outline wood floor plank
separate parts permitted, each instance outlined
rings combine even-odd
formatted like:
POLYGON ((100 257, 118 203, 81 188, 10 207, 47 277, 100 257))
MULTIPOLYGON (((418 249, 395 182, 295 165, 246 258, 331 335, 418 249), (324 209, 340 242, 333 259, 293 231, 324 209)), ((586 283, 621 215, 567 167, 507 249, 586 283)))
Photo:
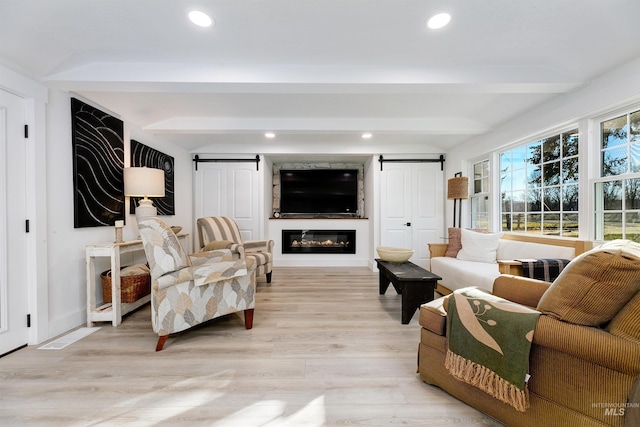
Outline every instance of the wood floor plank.
POLYGON ((401 325, 401 298, 392 288, 384 295, 378 295, 378 275, 365 268, 275 268, 271 284, 259 280, 253 329, 245 331, 242 314, 232 314, 170 337, 163 351, 155 353, 156 335, 151 331, 149 306, 128 315, 118 328, 104 322, 100 330, 61 350, 41 350, 31 346, 0 359, 0 425, 87 426, 117 425, 154 426, 335 426, 354 425, 467 426, 500 424, 440 390, 421 381, 416 373, 416 357, 419 335, 417 313, 408 325, 401 325))

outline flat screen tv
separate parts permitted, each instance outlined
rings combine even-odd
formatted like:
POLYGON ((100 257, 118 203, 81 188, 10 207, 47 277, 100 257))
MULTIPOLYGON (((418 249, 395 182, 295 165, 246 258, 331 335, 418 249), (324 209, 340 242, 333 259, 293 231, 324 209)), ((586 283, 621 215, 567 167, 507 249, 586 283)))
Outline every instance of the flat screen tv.
POLYGON ((303 170, 280 170, 280 177, 281 192, 280 205, 282 214, 325 214, 356 215, 358 202, 358 169, 305 169, 303 170))

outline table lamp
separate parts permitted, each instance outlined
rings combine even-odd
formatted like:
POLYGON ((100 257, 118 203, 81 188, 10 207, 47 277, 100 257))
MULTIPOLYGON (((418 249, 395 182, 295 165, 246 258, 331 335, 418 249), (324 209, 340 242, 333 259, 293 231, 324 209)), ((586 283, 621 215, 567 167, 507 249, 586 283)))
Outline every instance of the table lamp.
POLYGON ((144 167, 128 167, 124 169, 124 176, 125 196, 134 197, 144 197, 138 201, 139 203, 135 210, 136 220, 138 224, 143 220, 147 218, 157 216, 157 209, 153 204, 149 197, 165 197, 164 170, 144 167))

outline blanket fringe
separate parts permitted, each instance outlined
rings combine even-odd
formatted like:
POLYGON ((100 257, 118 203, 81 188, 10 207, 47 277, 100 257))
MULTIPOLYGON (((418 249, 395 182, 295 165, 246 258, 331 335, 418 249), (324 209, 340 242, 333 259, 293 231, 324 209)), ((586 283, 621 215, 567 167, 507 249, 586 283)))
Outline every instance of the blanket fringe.
POLYGON ((529 407, 529 395, 526 382, 523 390, 510 383, 486 367, 469 360, 448 350, 447 351, 445 362, 445 366, 451 375, 458 379, 476 387, 489 394, 493 397, 513 407, 520 412, 525 412, 529 407))

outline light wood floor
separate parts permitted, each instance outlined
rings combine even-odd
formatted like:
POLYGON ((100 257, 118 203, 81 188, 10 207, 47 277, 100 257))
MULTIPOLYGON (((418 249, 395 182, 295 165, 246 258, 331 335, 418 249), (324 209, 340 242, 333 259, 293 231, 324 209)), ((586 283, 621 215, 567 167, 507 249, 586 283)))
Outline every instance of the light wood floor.
POLYGON ((126 317, 121 326, 114 328, 108 323, 101 323, 99 331, 61 350, 40 350, 34 345, 0 359, 0 425, 93 426, 115 425, 264 426, 343 426, 347 425, 466 426, 499 424, 437 388, 421 382, 415 371, 419 338, 418 313, 407 326, 400 323, 400 298, 391 287, 384 296, 378 295, 378 275, 365 268, 279 268, 274 270, 272 284, 259 281, 253 330, 245 330, 242 316, 234 314, 211 322, 169 339, 163 351, 155 353, 156 335, 151 331, 149 305, 126 317))

